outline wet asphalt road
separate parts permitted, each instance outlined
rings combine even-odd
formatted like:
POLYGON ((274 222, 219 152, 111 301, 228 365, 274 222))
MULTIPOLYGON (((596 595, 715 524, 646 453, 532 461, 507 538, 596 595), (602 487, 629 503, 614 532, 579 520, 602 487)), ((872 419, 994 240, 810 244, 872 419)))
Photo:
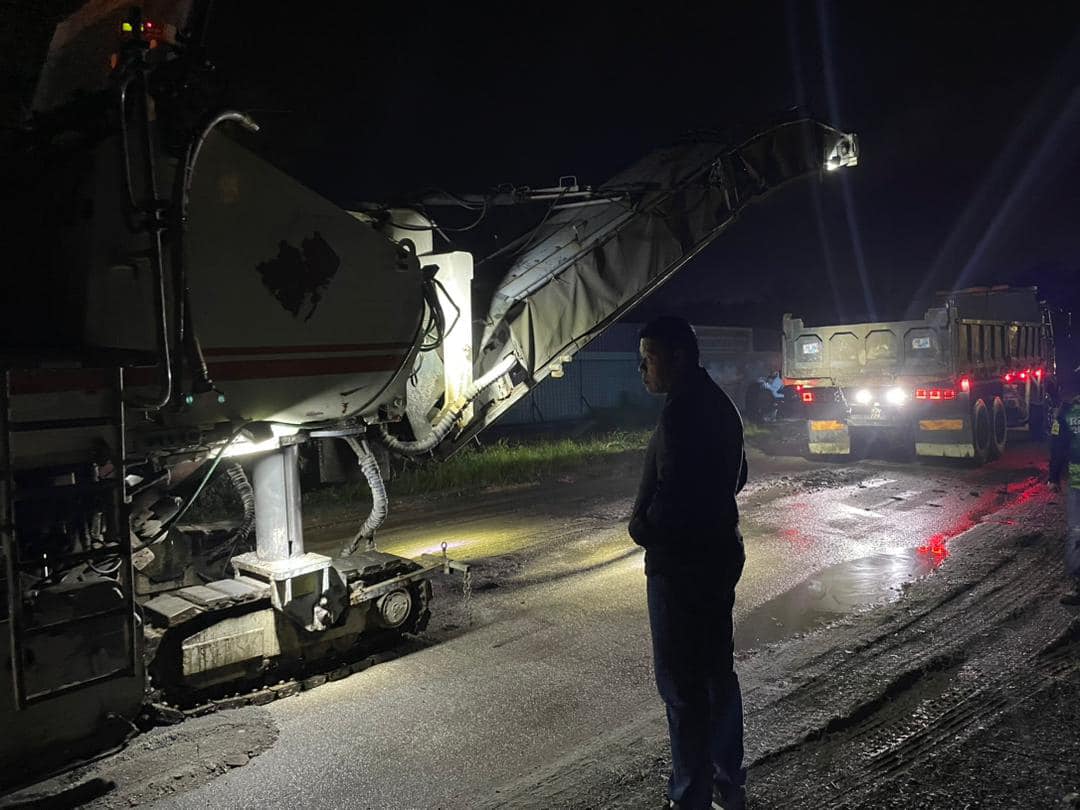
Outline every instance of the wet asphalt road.
MULTIPOLYGON (((267 707, 282 733, 271 750, 199 789, 158 803, 159 807, 463 808, 496 797, 498 787, 638 718, 662 711, 652 680, 641 555, 624 532, 637 481, 631 477, 559 481, 545 487, 451 499, 395 516, 379 538, 382 549, 406 555, 435 551, 445 539, 453 556, 475 564, 475 596, 466 608, 457 583, 437 585, 426 648, 267 707)), ((978 470, 950 463, 911 464, 879 459, 841 465, 752 456, 752 481, 741 499, 748 561, 737 599, 738 643, 742 648, 787 637, 839 613, 893 598, 902 583, 948 563, 948 539, 979 521, 1009 521, 1010 506, 1029 491, 1043 461, 1041 449, 1016 436, 1005 459, 978 470)), ((309 550, 337 549, 352 527, 341 523, 308 531, 309 550)))

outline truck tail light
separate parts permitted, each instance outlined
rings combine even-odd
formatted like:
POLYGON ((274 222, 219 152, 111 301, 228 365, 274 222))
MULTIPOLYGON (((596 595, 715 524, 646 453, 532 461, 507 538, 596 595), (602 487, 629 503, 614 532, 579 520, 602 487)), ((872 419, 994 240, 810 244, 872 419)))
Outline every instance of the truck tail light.
POLYGON ((1019 372, 1018 376, 1020 380, 1026 380, 1028 376, 1029 372, 1027 371, 1023 371, 1019 372))
POLYGON ((1039 369, 1035 370, 1034 375, 1036 379, 1036 380, 1041 381, 1043 374, 1043 369, 1039 369))
POLYGON ((971 382, 969 378, 965 377, 960 379, 959 386, 961 391, 965 393, 969 393, 971 388, 971 382))
POLYGON ((1015 376, 1012 372, 1007 372, 1002 378, 1005 383, 1012 383, 1015 376))
POLYGON ((943 389, 933 388, 931 389, 916 389, 915 394, 915 398, 921 400, 931 400, 935 401, 948 400, 955 400, 957 392, 953 389, 943 389))
POLYGON ((803 391, 801 395, 802 401, 805 403, 813 403, 815 398, 814 393, 810 391, 803 391))

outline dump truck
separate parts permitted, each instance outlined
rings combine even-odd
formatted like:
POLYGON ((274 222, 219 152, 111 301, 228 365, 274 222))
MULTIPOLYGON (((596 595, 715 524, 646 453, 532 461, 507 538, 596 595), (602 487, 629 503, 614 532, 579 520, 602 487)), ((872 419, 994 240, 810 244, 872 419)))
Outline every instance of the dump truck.
POLYGON ((1035 437, 1044 436, 1056 392, 1053 322, 1045 305, 1040 303, 1037 288, 975 287, 941 294, 920 320, 812 326, 790 315, 783 316, 783 364, 785 383, 797 390, 804 407, 809 454, 849 457, 877 438, 906 445, 918 456, 968 459, 980 464, 999 457, 1006 451, 1009 428, 1025 428, 1035 437))

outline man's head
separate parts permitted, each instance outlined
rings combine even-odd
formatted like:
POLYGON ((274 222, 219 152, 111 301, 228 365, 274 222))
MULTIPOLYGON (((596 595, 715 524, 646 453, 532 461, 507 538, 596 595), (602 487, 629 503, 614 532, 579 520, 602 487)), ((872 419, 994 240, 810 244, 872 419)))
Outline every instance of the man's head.
POLYGON ((647 323, 639 333, 641 362, 639 367, 645 387, 651 393, 657 394, 668 393, 698 365, 699 353, 697 338, 692 326, 684 319, 673 316, 661 316, 647 323))

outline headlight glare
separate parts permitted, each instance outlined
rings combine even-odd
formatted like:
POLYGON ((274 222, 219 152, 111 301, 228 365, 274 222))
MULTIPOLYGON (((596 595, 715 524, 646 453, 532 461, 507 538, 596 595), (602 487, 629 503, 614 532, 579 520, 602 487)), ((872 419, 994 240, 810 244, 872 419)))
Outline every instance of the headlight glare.
POLYGON ((856 402, 860 404, 869 404, 873 398, 872 392, 867 389, 861 389, 856 392, 855 397, 856 402))
POLYGON ((896 405, 901 405, 907 400, 908 396, 906 392, 903 389, 896 387, 889 389, 886 393, 886 400, 889 404, 896 405))

